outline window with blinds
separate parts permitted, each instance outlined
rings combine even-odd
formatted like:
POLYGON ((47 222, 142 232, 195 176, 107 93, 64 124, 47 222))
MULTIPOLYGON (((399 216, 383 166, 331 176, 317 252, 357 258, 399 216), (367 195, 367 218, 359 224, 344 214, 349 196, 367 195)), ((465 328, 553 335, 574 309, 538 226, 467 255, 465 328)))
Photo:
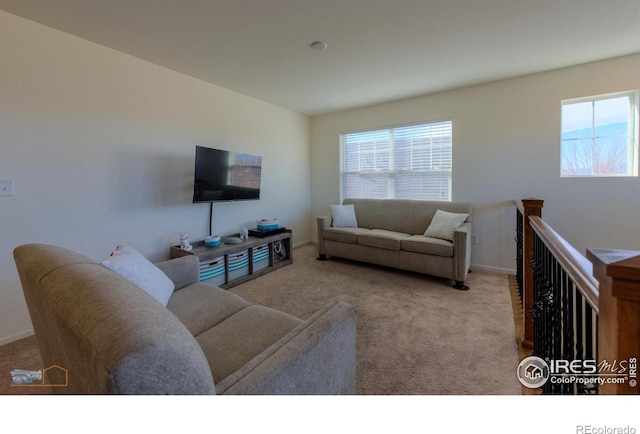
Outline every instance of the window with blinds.
POLYGON ((451 201, 452 145, 452 120, 426 123, 340 134, 340 158, 341 198, 382 198, 436 200, 451 201))

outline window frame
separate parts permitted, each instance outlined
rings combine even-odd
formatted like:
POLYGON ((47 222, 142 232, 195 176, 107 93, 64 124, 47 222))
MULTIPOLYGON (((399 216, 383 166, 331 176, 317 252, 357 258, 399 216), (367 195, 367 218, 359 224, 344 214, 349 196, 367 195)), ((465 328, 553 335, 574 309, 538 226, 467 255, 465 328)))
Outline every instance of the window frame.
MULTIPOLYGON (((341 132, 339 136, 339 160, 340 198, 341 202, 347 197, 346 190, 346 178, 351 175, 360 175, 375 174, 382 177, 389 176, 393 177, 387 181, 387 198, 399 198, 396 196, 390 197, 389 192, 396 192, 395 184, 403 174, 424 173, 431 173, 445 176, 447 185, 446 190, 446 197, 442 199, 429 198, 420 200, 440 200, 446 202, 452 200, 453 151, 453 121, 450 117, 445 119, 416 122, 341 132), (444 146, 447 150, 448 167, 409 170, 393 167, 395 155, 394 150, 401 145, 401 140, 396 138, 393 133, 398 130, 424 127, 429 128, 430 126, 443 129, 447 134, 443 137, 448 137, 448 144, 444 146), (389 149, 388 154, 389 170, 377 170, 373 162, 374 170, 346 170, 346 143, 349 135, 366 134, 385 134, 388 132, 390 139, 388 145, 389 149)), ((438 145, 431 143, 429 149, 431 153, 438 149, 438 145)), ((412 143, 410 152, 426 145, 416 145, 412 143)), ((428 138, 432 141, 438 138, 437 132, 428 138)), ((358 158, 367 151, 363 150, 358 152, 358 158)), ((411 199, 421 199, 416 196, 411 199)), ((440 188, 441 193, 446 189, 440 188)), ((377 152, 376 147, 372 152, 377 152)))
MULTIPOLYGON (((560 177, 569 179, 574 178, 607 178, 638 177, 638 167, 640 158, 638 144, 639 129, 638 124, 638 116, 639 92, 638 89, 562 100, 560 108, 561 112, 560 121, 560 177), (591 134, 589 138, 592 142, 592 156, 595 152, 595 141, 599 138, 595 135, 596 127, 595 104, 600 101, 615 99, 626 96, 629 100, 628 135, 628 140, 626 146, 627 160, 628 160, 626 173, 598 173, 594 172, 595 163, 592 161, 591 166, 591 173, 579 173, 575 174, 565 173, 564 147, 567 142, 580 139, 564 139, 564 107, 570 105, 584 103, 591 103, 591 134)), ((606 137, 599 137, 605 140, 606 137)))

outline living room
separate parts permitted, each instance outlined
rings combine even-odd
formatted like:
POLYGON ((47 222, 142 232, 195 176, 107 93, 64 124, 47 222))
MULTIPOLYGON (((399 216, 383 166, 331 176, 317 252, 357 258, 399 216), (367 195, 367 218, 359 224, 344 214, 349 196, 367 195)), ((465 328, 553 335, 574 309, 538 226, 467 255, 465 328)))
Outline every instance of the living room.
MULTIPOLYGON (((209 207, 190 203, 194 146, 220 147, 262 155, 264 163, 261 201, 215 205, 212 212, 215 232, 232 233, 260 218, 276 217, 292 231, 296 246, 315 241, 315 217, 327 214, 329 205, 340 202, 338 136, 344 131, 453 118, 453 200, 472 202, 474 213, 473 230, 479 240, 472 251, 472 268, 511 273, 515 267, 515 211, 512 199, 535 197, 545 199, 544 218, 577 249, 598 248, 639 249, 640 233, 633 217, 640 212, 638 177, 564 179, 559 176, 561 100, 640 89, 640 52, 627 55, 361 107, 313 115, 303 114, 244 95, 0 10, 0 57, 3 66, 0 81, 0 148, 5 152, 0 162, 0 180, 14 180, 14 196, 0 198, 0 241, 0 345, 31 335, 32 328, 11 254, 14 247, 34 241, 67 246, 96 259, 104 258, 117 244, 132 244, 151 260, 167 259, 170 245, 179 244, 178 232, 185 232, 195 241, 208 233, 209 207)), ((636 28, 629 28, 629 37, 637 36, 636 28)))

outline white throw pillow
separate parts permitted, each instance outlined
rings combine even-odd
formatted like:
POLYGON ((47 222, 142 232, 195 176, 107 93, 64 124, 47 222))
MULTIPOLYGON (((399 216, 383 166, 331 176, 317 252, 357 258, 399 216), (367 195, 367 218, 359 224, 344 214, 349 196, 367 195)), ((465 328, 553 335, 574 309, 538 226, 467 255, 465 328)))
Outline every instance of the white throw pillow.
POLYGON ((437 210, 429 226, 423 235, 430 237, 453 241, 455 228, 457 228, 468 218, 469 214, 459 213, 452 213, 440 210, 437 210))
POLYGON ((145 258, 143 255, 133 248, 125 245, 118 245, 116 249, 105 259, 100 263, 125 278, 142 289, 157 300, 166 307, 169 299, 175 288, 174 283, 156 266, 145 258))
POLYGON ((354 204, 348 205, 330 205, 330 209, 332 217, 332 227, 358 227, 357 219, 356 218, 354 204))

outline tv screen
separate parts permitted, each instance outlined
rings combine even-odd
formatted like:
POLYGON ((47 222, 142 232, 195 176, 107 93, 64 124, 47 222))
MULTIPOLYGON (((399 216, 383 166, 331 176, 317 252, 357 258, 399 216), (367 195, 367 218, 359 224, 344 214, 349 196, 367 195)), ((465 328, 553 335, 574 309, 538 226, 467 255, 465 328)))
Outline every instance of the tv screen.
POLYGON ((236 152, 196 146, 195 163, 194 186, 193 202, 208 202, 246 200, 256 200, 260 198, 260 189, 262 157, 236 152))

